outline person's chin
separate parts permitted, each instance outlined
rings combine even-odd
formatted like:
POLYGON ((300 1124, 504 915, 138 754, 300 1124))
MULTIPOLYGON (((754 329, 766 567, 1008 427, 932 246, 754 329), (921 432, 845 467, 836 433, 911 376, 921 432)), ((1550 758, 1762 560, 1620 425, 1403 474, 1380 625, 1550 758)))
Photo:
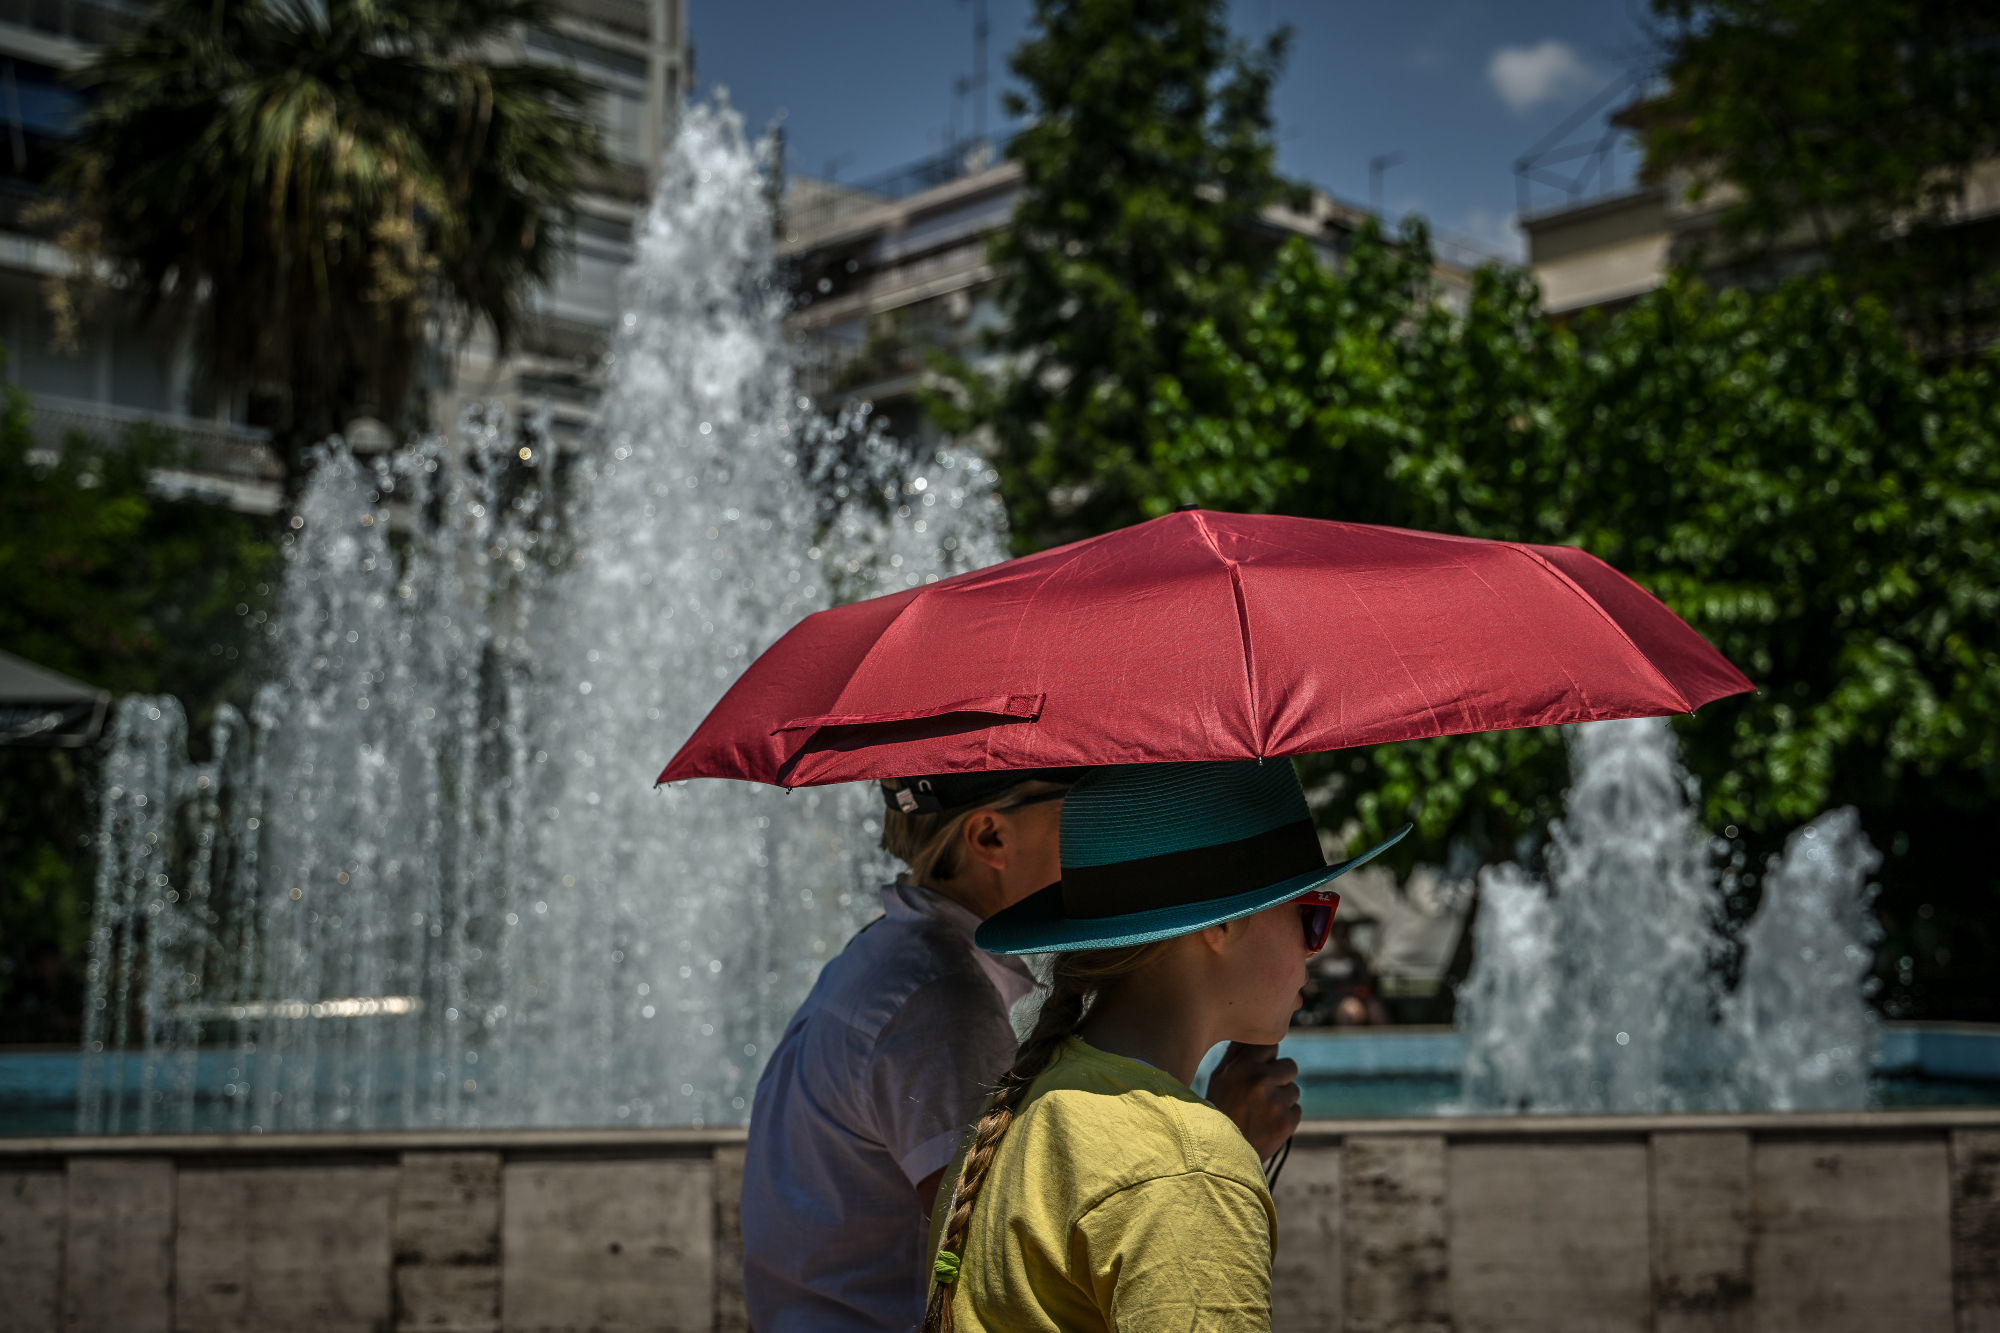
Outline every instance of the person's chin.
POLYGON ((1296 1012, 1296 1008, 1253 1035, 1247 1035, 1237 1039, 1251 1045, 1276 1045, 1290 1032, 1290 1012, 1296 1012))

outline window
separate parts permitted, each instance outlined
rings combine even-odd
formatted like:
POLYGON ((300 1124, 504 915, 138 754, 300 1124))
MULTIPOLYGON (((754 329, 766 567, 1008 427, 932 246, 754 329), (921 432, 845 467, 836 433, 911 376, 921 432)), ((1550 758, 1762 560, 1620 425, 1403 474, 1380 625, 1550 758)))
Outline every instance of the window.
POLYGON ((643 165, 646 150, 644 132, 648 62, 644 56, 572 37, 564 33, 536 30, 529 33, 526 41, 532 58, 565 64, 600 86, 596 114, 608 153, 616 160, 643 165))

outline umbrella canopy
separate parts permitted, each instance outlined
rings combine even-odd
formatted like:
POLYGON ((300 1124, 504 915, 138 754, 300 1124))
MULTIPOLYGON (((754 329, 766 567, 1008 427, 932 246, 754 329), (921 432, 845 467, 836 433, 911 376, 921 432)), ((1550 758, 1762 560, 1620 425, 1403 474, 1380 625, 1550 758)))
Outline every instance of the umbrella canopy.
POLYGON ((71 749, 89 744, 100 731, 111 696, 0 650, 0 745, 71 749))
POLYGON ((795 786, 926 773, 1276 757, 1449 734, 1685 712, 1753 685, 1663 604, 1600 560, 1574 548, 1495 542, 1349 523, 1195 511, 1173 515, 917 588, 820 612, 803 620, 750 666, 661 773, 660 782, 708 775, 795 786))

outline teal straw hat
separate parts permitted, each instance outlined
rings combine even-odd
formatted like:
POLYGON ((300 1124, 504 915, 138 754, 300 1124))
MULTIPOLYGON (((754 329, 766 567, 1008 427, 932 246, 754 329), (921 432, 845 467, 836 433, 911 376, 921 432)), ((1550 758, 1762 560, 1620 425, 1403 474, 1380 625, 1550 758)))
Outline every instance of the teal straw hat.
POLYGON ((1173 937, 1255 913, 1306 893, 1376 857, 1410 832, 1408 825, 1359 856, 1334 865, 1326 865, 1301 786, 1289 759, 1109 766, 1093 770, 1069 790, 1061 814, 1062 879, 986 920, 975 933, 978 947, 1000 955, 1122 947, 1173 937))

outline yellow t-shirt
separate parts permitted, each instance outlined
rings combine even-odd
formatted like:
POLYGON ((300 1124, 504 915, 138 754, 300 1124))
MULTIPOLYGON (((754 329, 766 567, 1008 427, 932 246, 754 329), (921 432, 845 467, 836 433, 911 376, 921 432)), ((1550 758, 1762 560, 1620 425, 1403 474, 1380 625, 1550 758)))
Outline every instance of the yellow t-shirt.
MULTIPOLYGON (((1071 1038, 1031 1087, 1000 1144, 972 1210, 953 1298, 956 1327, 964 1333, 1082 1333, 1098 1330, 1268 1330, 1276 1220, 1271 1198, 1254 1150, 1222 1112, 1161 1071, 1071 1038)), ((932 1255, 965 1152, 963 1144, 940 1185, 932 1232, 932 1255)))

